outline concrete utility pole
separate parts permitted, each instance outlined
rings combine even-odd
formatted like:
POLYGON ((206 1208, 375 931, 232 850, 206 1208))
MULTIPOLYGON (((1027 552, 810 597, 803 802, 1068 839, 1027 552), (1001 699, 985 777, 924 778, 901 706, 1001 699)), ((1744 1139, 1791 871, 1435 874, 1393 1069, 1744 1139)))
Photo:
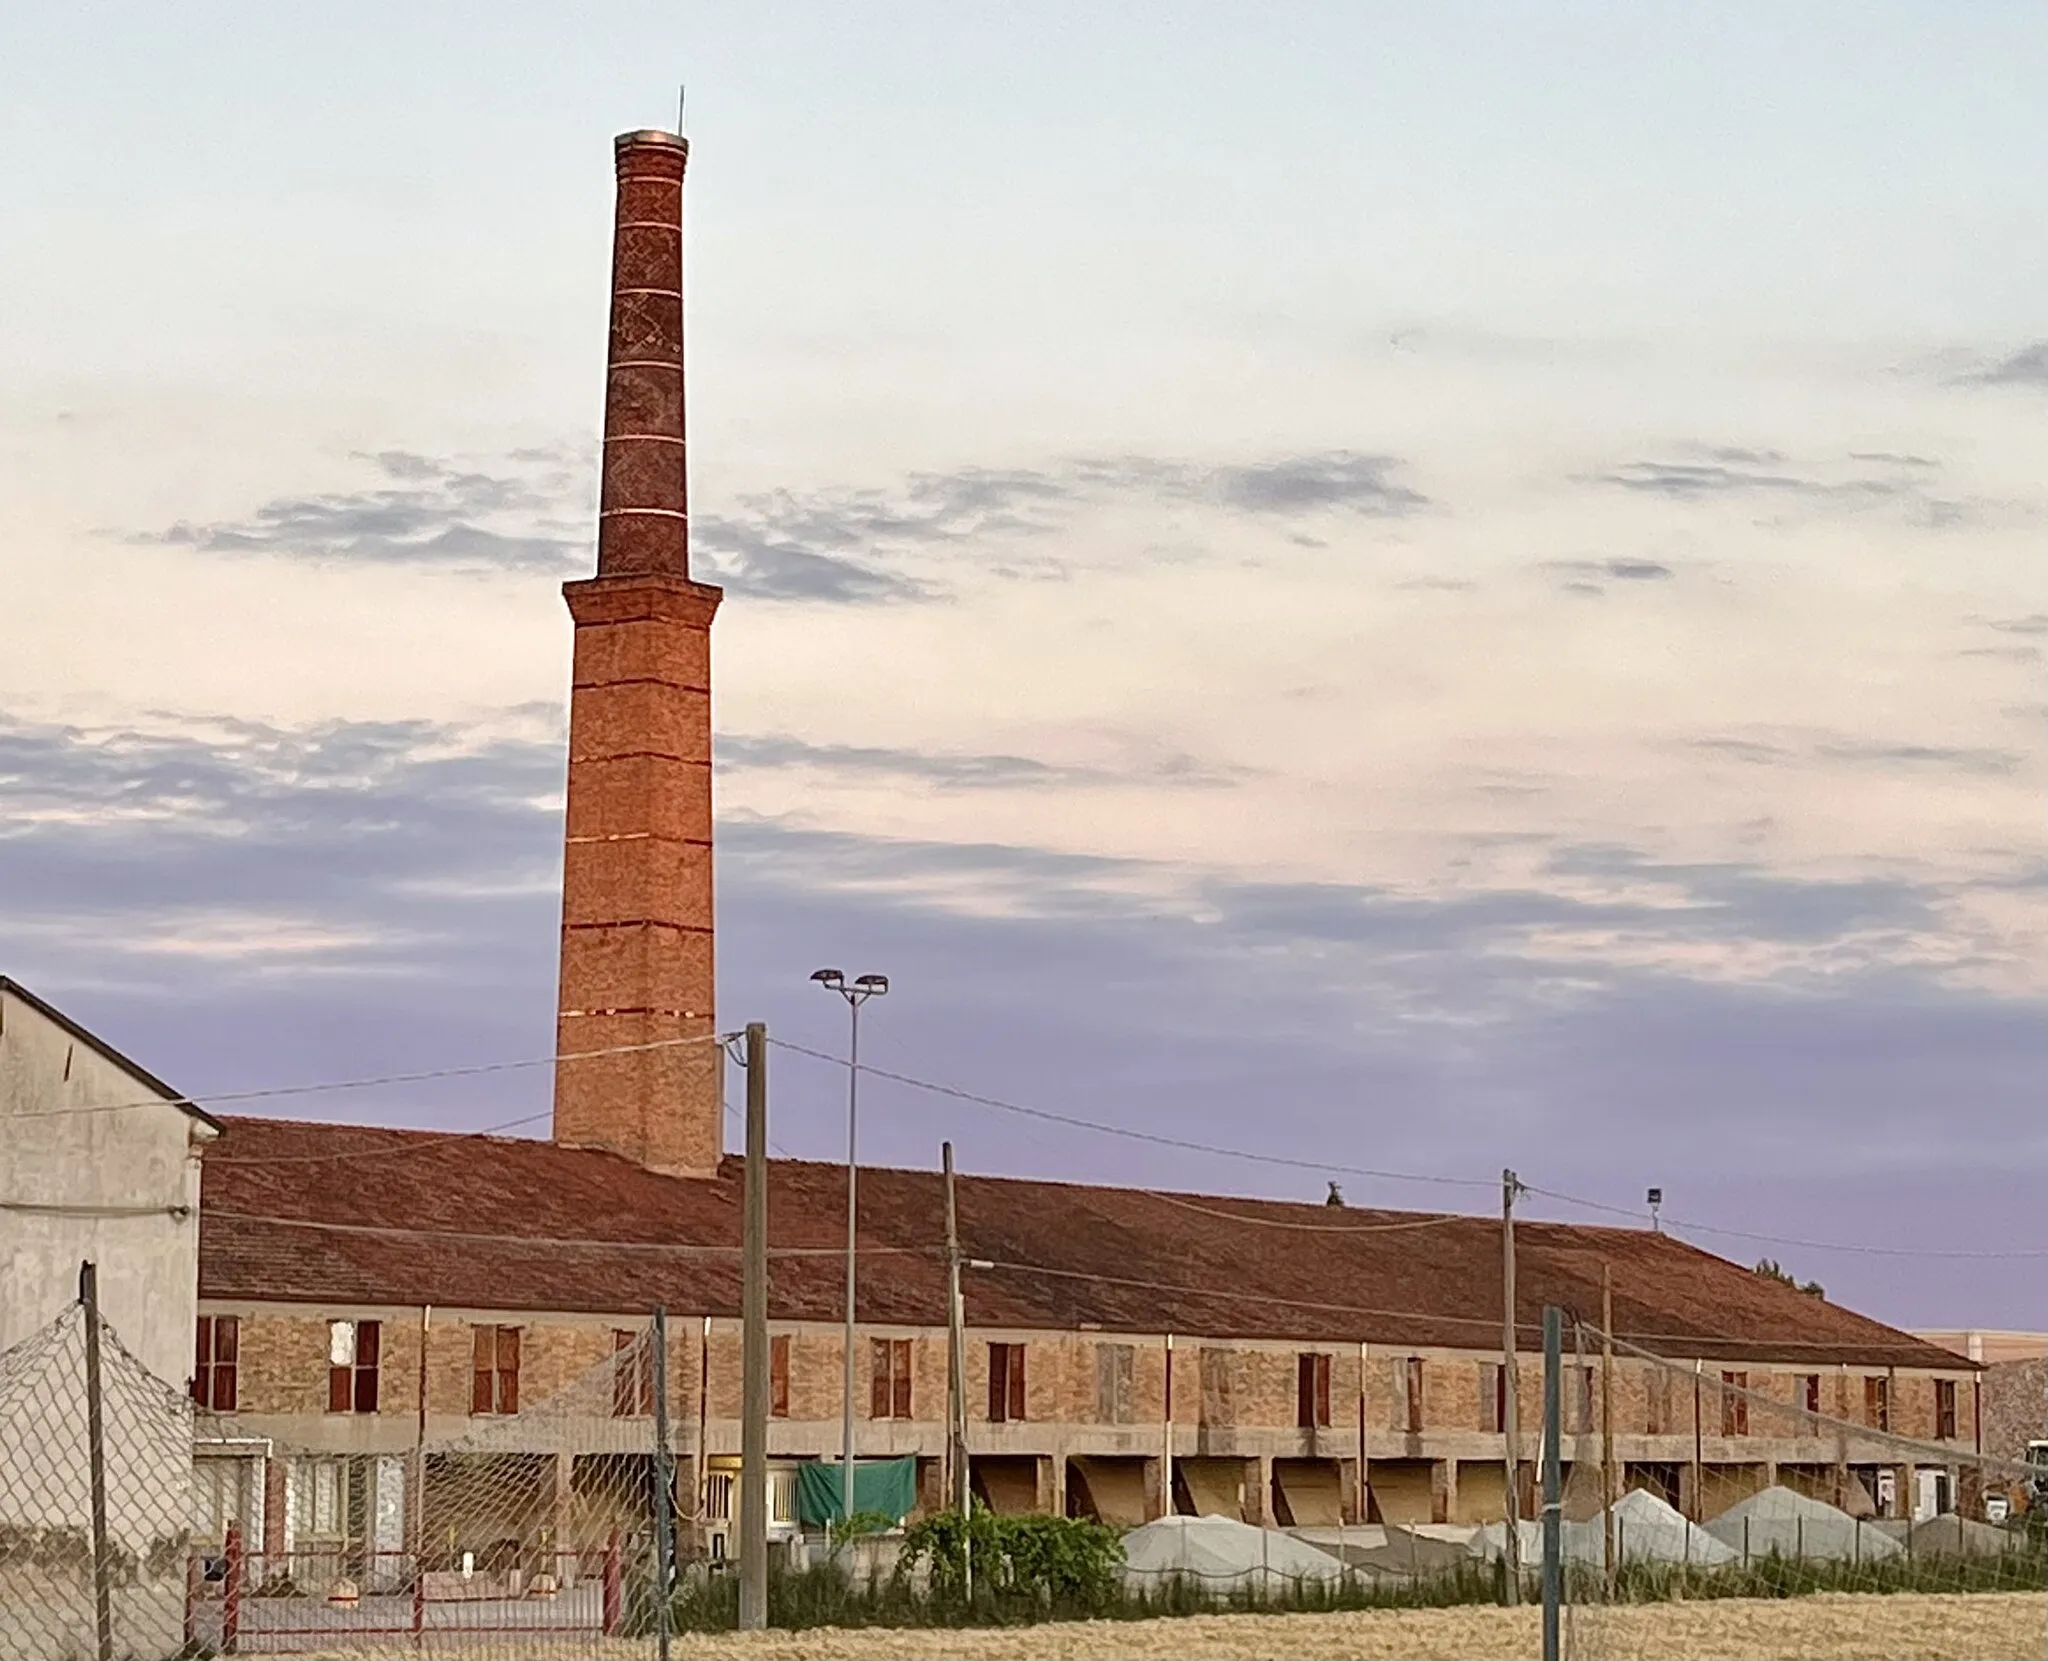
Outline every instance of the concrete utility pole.
POLYGON ((1602 1263, 1602 1284, 1601 1461, 1603 1517, 1603 1565, 1606 1593, 1610 1603, 1614 1601, 1617 1583, 1616 1537, 1613 1424, 1613 1318, 1611 1265, 1602 1263))
POLYGON ((949 1453, 952 1503, 964 1518, 968 1513, 971 1484, 966 1445, 966 1360, 960 1250, 958 1236, 953 1147, 949 1141, 942 1144, 946 1242, 948 1268, 949 1396, 949 1453))
POLYGON ((746 1092, 742 1318, 743 1324, 743 1385, 739 1628, 759 1631, 767 1625, 767 1432, 769 1412, 767 1125, 766 1028, 759 1022, 746 1026, 746 1092))
POLYGON ((964 1526, 971 1513, 971 1475, 966 1439, 967 1412, 964 1313, 952 1143, 942 1143, 948 1284, 949 1372, 949 1416, 948 1435, 952 1502, 963 1523, 963 1588, 971 1604, 973 1588, 972 1545, 964 1526))
POLYGON ((96 1631, 96 1654, 100 1661, 112 1661, 113 1636, 102 1378, 102 1355, 96 1262, 82 1261, 79 1276, 79 1297, 84 1325, 85 1375, 89 1464, 89 1488, 96 1631))
POLYGON ((1520 1550, 1518 1473, 1519 1403, 1516 1333, 1516 1260, 1514 1226, 1514 1204, 1522 1186, 1513 1170, 1504 1168, 1502 1179, 1503 1248, 1503 1394, 1502 1429, 1504 1437, 1505 1553, 1508 1602, 1519 1605, 1521 1598, 1522 1555, 1520 1550))
POLYGON ((1544 1380, 1544 1431, 1541 1464, 1542 1512, 1542 1661, 1560 1661, 1560 1609, 1562 1585, 1560 1444, 1561 1440, 1561 1358, 1562 1310, 1547 1305, 1543 1312, 1544 1380))

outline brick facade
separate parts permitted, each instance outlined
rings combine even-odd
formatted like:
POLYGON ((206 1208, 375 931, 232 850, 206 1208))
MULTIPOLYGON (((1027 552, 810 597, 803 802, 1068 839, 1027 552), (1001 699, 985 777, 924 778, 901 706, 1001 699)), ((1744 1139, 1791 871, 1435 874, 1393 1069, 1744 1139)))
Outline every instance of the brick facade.
MULTIPOLYGON (((1481 1393, 1497 1352, 1376 1348, 1341 1347, 1176 1338, 1174 1350, 1174 1458, 1242 1468, 1245 1515, 1272 1516, 1275 1462, 1329 1462, 1339 1476, 1347 1519, 1357 1520, 1360 1407, 1373 1514, 1418 1521, 1488 1521, 1501 1515, 1503 1438, 1485 1428, 1492 1404, 1481 1393), (1298 1425, 1300 1356, 1329 1355, 1329 1424, 1298 1425), (1410 1357, 1422 1360, 1423 1414, 1418 1432, 1396 1414, 1410 1357)), ((1141 1461, 1156 1515, 1166 1353, 1164 1335, 970 1329, 966 1349, 968 1444, 974 1457, 1037 1461, 1039 1504, 1063 1505, 1070 1459, 1141 1461), (1021 1345, 1027 1374, 1024 1418, 989 1421, 989 1344, 1021 1345), (1103 1385, 1119 1349, 1129 1352, 1127 1391, 1103 1385)), ((1679 1501, 1709 1516, 1778 1477, 1781 1464, 1829 1498, 1830 1470, 1891 1464, 1899 1455, 1880 1443, 1838 1443, 1832 1428, 1818 1435, 1799 1410, 1807 1368, 1717 1363, 1700 1373, 1700 1433, 1695 1440, 1692 1377, 1620 1357, 1614 1365, 1616 1456, 1626 1470, 1676 1470, 1679 1501), (1723 1435, 1721 1371, 1745 1373, 1752 1393, 1745 1434, 1723 1435), (1673 1379, 1672 1420, 1653 1435, 1644 1423, 1651 1379, 1673 1379)), ((403 1452, 417 1436, 421 1312, 400 1307, 305 1311, 208 1302, 204 1312, 240 1314, 241 1382, 237 1419, 287 1449, 403 1452), (381 1408, 375 1416, 326 1412, 328 1319, 381 1321, 381 1408)), ((520 1414, 503 1444, 563 1455, 645 1441, 646 1429, 608 1424, 614 1332, 642 1327, 637 1317, 435 1310, 427 1339, 428 1432, 439 1440, 471 1428, 470 1372, 476 1326, 506 1324, 521 1328, 520 1414)), ((944 1458, 949 1366, 945 1333, 909 1327, 862 1326, 856 1356, 856 1447, 861 1456, 944 1458), (908 1419, 871 1417, 871 1340, 909 1340, 914 1384, 908 1419)), ((681 1316, 670 1320, 669 1409, 677 1452, 716 1458, 737 1452, 742 1358, 738 1323, 681 1316)), ((775 1321, 770 1331, 789 1340, 788 1411, 770 1424, 774 1457, 838 1457, 841 1402, 840 1328, 775 1321)), ((1897 1433, 1931 1440, 1937 1376, 1956 1383, 1958 1457, 1974 1445, 1970 1373, 1840 1368, 1823 1381, 1823 1412, 1845 1401, 1858 1422, 1866 1376, 1889 1379, 1897 1433)), ((1523 1483, 1530 1483, 1540 1446, 1541 1361, 1521 1357, 1523 1483)), ((1598 1465, 1601 1403, 1597 1355, 1585 1357, 1593 1377, 1586 1429, 1567 1429, 1566 1462, 1588 1474, 1598 1465)), ((1574 1510, 1597 1509, 1597 1475, 1585 1475, 1570 1491, 1574 1510)))

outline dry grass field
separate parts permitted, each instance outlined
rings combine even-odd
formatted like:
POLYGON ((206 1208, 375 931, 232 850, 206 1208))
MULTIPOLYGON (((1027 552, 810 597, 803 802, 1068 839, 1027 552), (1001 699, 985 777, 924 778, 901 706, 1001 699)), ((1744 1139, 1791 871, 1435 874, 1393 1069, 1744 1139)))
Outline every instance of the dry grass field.
MULTIPOLYGON (((1169 1658, 1271 1658, 1276 1661, 1465 1661, 1472 1657, 1535 1658, 1540 1653, 1538 1610, 1463 1607, 1312 1615, 1230 1615, 1133 1622, 1052 1623, 1033 1627, 977 1630, 833 1629, 741 1635, 681 1635, 672 1644, 676 1661, 1058 1661, 1165 1661, 1169 1658)), ((1825 1595, 1783 1600, 1716 1600, 1575 1611, 1568 1653, 1593 1661, 1904 1661, 2036 1661, 2048 1654, 2048 1595, 1987 1593, 1963 1595, 1825 1595)), ((573 1652, 592 1661, 642 1661, 653 1653, 649 1642, 580 1646, 573 1652)), ((335 1661, 364 1661, 364 1650, 336 1651, 335 1661)), ((478 1648, 450 1653, 509 1656, 511 1650, 478 1648)), ((392 1653, 419 1660, 410 1646, 392 1653)))

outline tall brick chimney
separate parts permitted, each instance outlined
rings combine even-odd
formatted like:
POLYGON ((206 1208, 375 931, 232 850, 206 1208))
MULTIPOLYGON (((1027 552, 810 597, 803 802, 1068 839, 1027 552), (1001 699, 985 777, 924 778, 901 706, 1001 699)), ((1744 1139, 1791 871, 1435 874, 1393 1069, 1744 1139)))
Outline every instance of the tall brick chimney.
MULTIPOLYGON (((682 196, 688 141, 663 131, 638 131, 616 139, 617 201, 596 577, 563 586, 575 628, 570 724, 557 1049, 560 1057, 714 1033, 714 949, 709 629, 723 593, 689 578, 683 359, 682 196)), ((721 1051, 714 1041, 557 1062, 552 1135, 563 1144, 604 1148, 666 1173, 711 1174, 722 1151, 721 1051)))

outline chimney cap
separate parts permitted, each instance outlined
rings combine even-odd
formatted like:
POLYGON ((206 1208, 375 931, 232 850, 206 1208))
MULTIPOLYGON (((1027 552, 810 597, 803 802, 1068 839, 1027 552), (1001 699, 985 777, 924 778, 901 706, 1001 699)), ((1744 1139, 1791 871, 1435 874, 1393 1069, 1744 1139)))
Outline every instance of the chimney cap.
POLYGON ((689 147, 687 138, 679 134, 656 129, 642 129, 618 135, 615 139, 615 147, 619 149, 644 145, 667 147, 679 149, 687 153, 689 147))

